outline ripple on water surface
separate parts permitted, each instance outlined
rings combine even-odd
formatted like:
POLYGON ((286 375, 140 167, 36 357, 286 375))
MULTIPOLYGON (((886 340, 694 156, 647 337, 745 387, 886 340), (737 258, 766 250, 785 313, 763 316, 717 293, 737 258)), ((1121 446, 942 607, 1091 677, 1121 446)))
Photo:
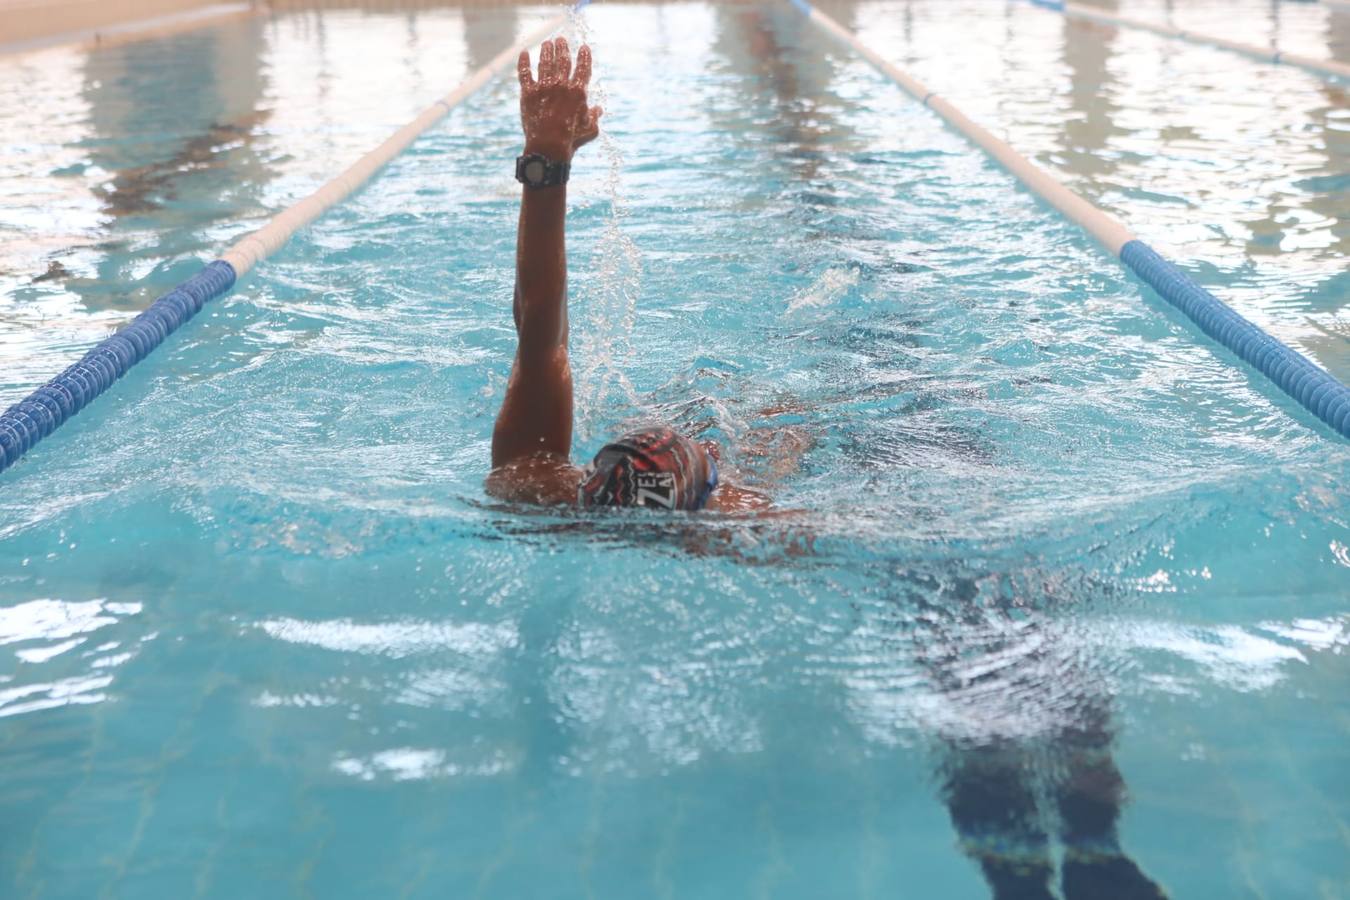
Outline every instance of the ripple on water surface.
MULTIPOLYGON (((436 896, 471 879, 486 896, 532 896, 546 870, 558 896, 820 896, 866 896, 921 882, 936 896, 988 895, 957 841, 979 848, 958 798, 989 775, 1037 801, 1015 811, 1020 826, 1069 844, 1056 812, 1080 783, 1130 786, 1119 837, 1134 859, 1178 897, 1314 891, 1344 881, 1345 753, 1347 451, 1172 318, 1097 249, 857 60, 807 30, 789 8, 601 5, 587 13, 610 137, 577 160, 570 239, 579 457, 631 422, 655 416, 725 444, 727 476, 773 493, 780 516, 596 516, 505 508, 483 496, 490 434, 514 344, 509 315, 517 190, 506 165, 518 146, 512 85, 494 82, 345 205, 320 221, 3 478, 0 528, 0 744, 16 763, 0 772, 9 835, 0 844, 0 883, 35 896, 436 896), (662 36, 675 13, 684 32, 677 48, 662 36), (653 67, 668 87, 653 99, 653 67)), ((270 59, 318 53, 319 38, 283 15, 254 36, 270 59)), ((331 38, 402 49, 387 17, 321 17, 331 38)), ((1127 213, 1198 195, 1114 174, 1149 191, 1119 201, 1127 213)), ((501 37, 533 20, 497 9, 477 12, 501 37)), ((860 27, 895 5, 857 5, 860 27)), ((280 81, 267 82, 277 106, 296 101, 280 81)))

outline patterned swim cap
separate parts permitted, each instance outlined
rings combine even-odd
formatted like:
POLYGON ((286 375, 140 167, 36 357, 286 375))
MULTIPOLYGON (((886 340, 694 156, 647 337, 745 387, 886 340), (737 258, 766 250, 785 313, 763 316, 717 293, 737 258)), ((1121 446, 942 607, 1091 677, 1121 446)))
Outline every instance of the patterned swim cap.
POLYGON ((715 462, 704 448, 669 428, 655 427, 629 433, 603 447, 594 459, 591 471, 578 489, 578 504, 584 508, 611 506, 638 506, 662 509, 697 510, 703 508, 716 486, 718 476, 715 462))

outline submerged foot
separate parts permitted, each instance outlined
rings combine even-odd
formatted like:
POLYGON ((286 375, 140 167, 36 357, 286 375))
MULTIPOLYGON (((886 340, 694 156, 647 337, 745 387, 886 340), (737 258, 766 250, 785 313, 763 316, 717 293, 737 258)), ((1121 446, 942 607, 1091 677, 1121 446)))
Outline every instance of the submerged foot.
POLYGON ((1079 858, 1067 857, 1062 866, 1062 883, 1065 900, 1167 900, 1167 896, 1158 885, 1146 876, 1132 860, 1122 855, 1110 855, 1079 858))
POLYGON ((981 867, 993 893, 993 900, 1055 900, 1049 886, 1053 871, 1049 863, 1019 861, 986 858, 981 861, 981 867))

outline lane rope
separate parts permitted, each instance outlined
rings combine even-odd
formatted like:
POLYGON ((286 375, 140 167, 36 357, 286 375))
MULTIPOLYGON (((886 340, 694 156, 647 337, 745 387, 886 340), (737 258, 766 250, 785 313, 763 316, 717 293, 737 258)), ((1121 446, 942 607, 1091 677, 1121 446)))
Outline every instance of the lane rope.
POLYGON ((1029 0, 1033 5, 1062 13, 1068 16, 1114 25, 1128 27, 1198 44, 1214 46, 1278 65, 1293 66, 1335 78, 1350 80, 1350 64, 1306 55, 1279 51, 1274 49, 1181 29, 1174 26, 1124 16, 1082 4, 1057 0, 1029 0))
POLYGON ((1122 223, 1073 192, 999 138, 963 114, 958 108, 881 56, 835 20, 804 0, 790 0, 812 23, 850 47, 976 145, 1016 176, 1028 189, 1083 228, 1163 298, 1209 336, 1258 371, 1339 435, 1350 439, 1350 389, 1315 363, 1250 322, 1134 235, 1122 223))
MULTIPOLYGON (((504 68, 515 61, 521 51, 537 44, 566 24, 567 13, 560 13, 493 58, 447 95, 438 100, 331 181, 272 218, 267 224, 239 240, 217 259, 155 301, 128 324, 92 348, 73 365, 0 414, 0 472, 11 465, 105 391, 211 301, 227 294, 239 279, 280 248, 298 231, 365 184, 387 163, 504 68)), ((589 0, 581 0, 574 8, 583 8, 589 0)))

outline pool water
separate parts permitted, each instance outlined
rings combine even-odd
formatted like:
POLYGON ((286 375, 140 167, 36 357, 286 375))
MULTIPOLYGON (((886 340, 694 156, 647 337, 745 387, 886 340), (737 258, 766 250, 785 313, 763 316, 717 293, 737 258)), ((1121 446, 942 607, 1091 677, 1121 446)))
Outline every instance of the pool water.
MULTIPOLYGON (((1022 2, 891 0, 833 4, 824 5, 900 65, 1081 194, 1113 215, 1167 258, 1185 263, 1191 275, 1247 317, 1346 380, 1350 378, 1350 290, 1345 259, 1350 250, 1350 85, 1293 67, 1261 64, 1224 49, 1034 9, 1022 2)), ((1084 4, 1133 18, 1316 58, 1350 63, 1350 5, 1289 0, 1097 0, 1084 4)))
MULTIPOLYGON (((466 102, 359 194, 306 230, 78 417, 0 478, 0 893, 21 897, 985 897, 1011 871, 1125 856, 1172 897, 1337 897, 1349 893, 1350 451, 1284 397, 1201 338, 1077 230, 786 5, 594 5, 573 26, 592 42, 608 134, 575 164, 569 229, 578 458, 630 423, 659 418, 725 444, 727 477, 772 493, 778 517, 587 515, 503 507, 483 495, 491 428, 509 368, 518 132, 514 84, 502 78, 466 102)), ((66 240, 69 275, 14 288, 0 330, 20 365, 4 378, 16 398, 149 295, 380 137, 540 19, 543 9, 296 13, 95 53, 86 79, 140 76, 201 115, 171 152, 154 153, 142 103, 108 111, 130 119, 64 145, 61 183, 88 213, 43 231, 66 240), (213 92, 176 73, 210 59, 202 84, 232 73, 240 47, 254 47, 258 81, 232 85, 214 110, 196 102, 213 92), (402 48, 390 70, 409 90, 376 89, 370 48, 402 48), (409 59, 437 69, 417 82, 409 59)))

